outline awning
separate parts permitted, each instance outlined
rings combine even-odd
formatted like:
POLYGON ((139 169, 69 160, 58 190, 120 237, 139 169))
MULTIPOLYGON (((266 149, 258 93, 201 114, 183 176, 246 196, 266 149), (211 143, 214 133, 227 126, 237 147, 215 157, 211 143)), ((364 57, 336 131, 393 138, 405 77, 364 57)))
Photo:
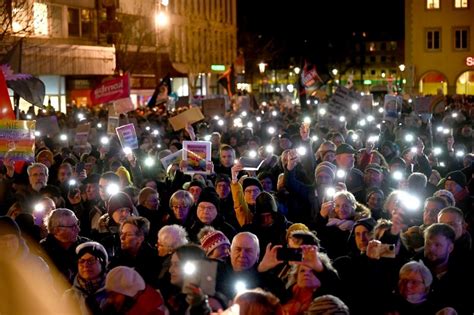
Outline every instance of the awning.
POLYGON ((37 75, 113 75, 115 67, 115 48, 112 47, 98 46, 72 45, 30 44, 23 45, 22 58, 22 72, 37 75))

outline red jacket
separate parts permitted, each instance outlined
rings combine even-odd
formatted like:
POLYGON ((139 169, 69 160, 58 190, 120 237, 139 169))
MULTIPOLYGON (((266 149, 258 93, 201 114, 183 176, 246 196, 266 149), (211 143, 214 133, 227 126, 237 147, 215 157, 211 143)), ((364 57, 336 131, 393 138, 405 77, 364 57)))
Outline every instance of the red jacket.
POLYGON ((163 299, 161 293, 152 288, 151 286, 147 285, 144 291, 140 292, 135 303, 131 309, 125 314, 130 315, 165 315, 162 309, 159 308, 163 306, 163 299))

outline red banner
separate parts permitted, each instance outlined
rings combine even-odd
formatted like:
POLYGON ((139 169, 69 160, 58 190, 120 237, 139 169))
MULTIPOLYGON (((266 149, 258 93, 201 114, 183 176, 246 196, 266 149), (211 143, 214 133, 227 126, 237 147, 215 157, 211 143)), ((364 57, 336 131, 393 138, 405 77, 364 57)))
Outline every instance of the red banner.
POLYGON ((119 99, 128 98, 130 94, 130 89, 129 74, 124 75, 107 81, 101 84, 94 89, 91 93, 91 100, 94 105, 98 104, 111 102, 119 99))
POLYGON ((2 69, 0 69, 0 118, 2 119, 6 119, 15 120, 16 117, 11 104, 6 82, 2 69))

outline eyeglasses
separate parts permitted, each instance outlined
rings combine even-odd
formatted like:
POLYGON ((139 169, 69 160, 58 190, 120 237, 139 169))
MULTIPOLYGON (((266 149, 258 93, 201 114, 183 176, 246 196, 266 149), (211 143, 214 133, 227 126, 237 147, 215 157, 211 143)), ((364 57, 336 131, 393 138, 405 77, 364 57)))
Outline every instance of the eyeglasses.
POLYGON ((256 193, 260 193, 261 192, 260 189, 256 188, 254 189, 246 189, 244 192, 248 194, 256 193))
POLYGON ((410 284, 414 286, 417 286, 424 285, 424 281, 420 280, 410 279, 400 279, 400 281, 401 283, 406 285, 410 284))
POLYGON ((59 225, 56 227, 61 228, 75 229, 79 229, 80 225, 80 224, 78 221, 76 224, 70 225, 59 225))
POLYGON ((185 205, 172 205, 172 208, 175 209, 184 209, 188 207, 185 205))
POLYGON ((98 259, 94 257, 87 259, 80 259, 78 260, 78 264, 83 265, 93 265, 97 263, 98 261, 98 259))

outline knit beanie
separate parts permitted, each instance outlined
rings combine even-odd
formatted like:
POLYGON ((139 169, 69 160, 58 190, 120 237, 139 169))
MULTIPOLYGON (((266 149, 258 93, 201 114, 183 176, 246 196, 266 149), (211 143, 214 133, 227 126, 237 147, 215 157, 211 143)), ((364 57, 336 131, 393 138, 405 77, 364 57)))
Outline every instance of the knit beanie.
POLYGON ((202 190, 198 200, 197 205, 202 202, 207 202, 211 203, 215 206, 217 211, 219 211, 219 203, 220 205, 219 197, 214 188, 210 187, 207 187, 202 190))
POLYGON ((106 277, 105 286, 106 290, 122 294, 129 297, 133 297, 137 295, 138 292, 144 290, 146 286, 145 282, 138 272, 132 268, 124 266, 118 266, 109 271, 106 277))
POLYGON ((201 246, 204 250, 206 253, 206 255, 208 255, 215 249, 221 245, 225 244, 229 246, 231 245, 229 240, 221 231, 215 230, 216 231, 211 231, 203 236, 200 240, 201 246))
POLYGON ((93 241, 89 241, 81 244, 76 247, 76 254, 78 259, 80 259, 84 254, 88 253, 99 259, 103 268, 102 269, 105 273, 105 269, 108 263, 108 255, 106 250, 103 245, 97 242, 93 241))
POLYGON ((276 202, 274 198, 270 193, 266 192, 261 192, 257 197, 255 201, 255 210, 256 214, 271 213, 277 213, 278 211, 276 202))
POLYGON ((7 216, 0 216, 0 235, 14 234, 18 237, 21 237, 21 233, 20 229, 18 225, 11 217, 7 216))
POLYGON ((324 295, 314 299, 305 313, 305 315, 324 315, 329 314, 346 315, 350 315, 349 308, 340 299, 335 296, 331 295, 324 295))
POLYGON ((113 213, 117 210, 121 208, 129 208, 131 214, 133 211, 133 204, 130 198, 126 193, 122 192, 119 192, 110 197, 108 204, 107 211, 110 217, 112 217, 113 213))
POLYGON ((198 180, 194 180, 192 181, 191 181, 188 187, 188 189, 191 187, 196 186, 201 187, 199 188, 204 189, 206 187, 204 183, 202 181, 198 180))
POLYGON ((263 191, 263 188, 260 182, 257 178, 253 177, 248 177, 244 179, 242 185, 242 186, 244 192, 246 188, 250 186, 256 186, 261 190, 259 191, 263 191))
POLYGON ((446 181, 449 180, 451 180, 458 184, 460 187, 464 188, 467 184, 467 180, 465 174, 461 171, 457 170, 451 172, 446 175, 446 181))
POLYGON ((290 224, 290 228, 289 226, 286 233, 286 239, 288 239, 291 235, 293 231, 310 231, 310 230, 305 224, 301 223, 295 223, 291 225, 290 224))
POLYGON ((39 161, 42 156, 46 157, 51 164, 53 164, 54 158, 53 159, 53 154, 50 150, 44 149, 37 153, 35 160, 38 161, 39 161))
POLYGON ((336 169, 335 165, 329 162, 323 162, 319 163, 315 170, 315 176, 317 177, 319 173, 324 172, 325 172, 331 176, 334 180, 335 176, 336 169), (332 167, 333 166, 335 167, 332 167))

